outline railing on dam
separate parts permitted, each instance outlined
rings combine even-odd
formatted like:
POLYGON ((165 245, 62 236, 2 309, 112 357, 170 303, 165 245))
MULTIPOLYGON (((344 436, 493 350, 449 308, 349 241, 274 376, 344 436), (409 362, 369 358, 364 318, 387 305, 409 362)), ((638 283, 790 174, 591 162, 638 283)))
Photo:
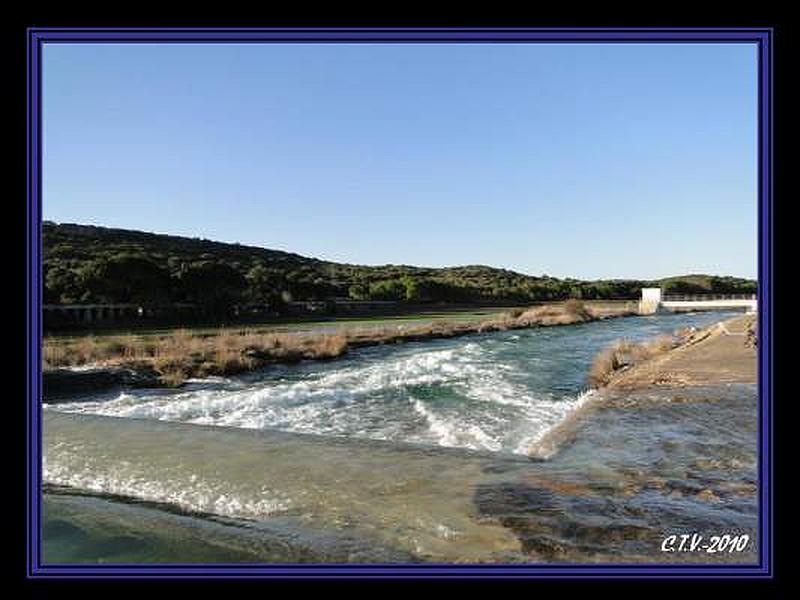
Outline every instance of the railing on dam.
POLYGON ((749 312, 756 312, 758 308, 757 294, 674 294, 664 295, 660 288, 643 288, 641 298, 638 309, 640 314, 647 315, 656 313, 665 310, 671 311, 692 310, 715 310, 739 308, 744 308, 749 312))
POLYGON ((685 302, 689 301, 694 302, 703 302, 723 300, 757 300, 757 294, 673 294, 671 295, 664 295, 662 298, 662 302, 685 302))

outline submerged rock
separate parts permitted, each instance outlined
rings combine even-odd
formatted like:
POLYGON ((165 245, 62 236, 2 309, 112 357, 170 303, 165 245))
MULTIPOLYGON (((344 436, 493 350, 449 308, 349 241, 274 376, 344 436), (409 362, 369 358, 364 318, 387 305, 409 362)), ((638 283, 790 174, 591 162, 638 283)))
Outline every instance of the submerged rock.
POLYGON ((696 494, 696 498, 706 501, 713 501, 715 502, 720 500, 719 496, 709 489, 705 489, 696 494))
POLYGON ((135 369, 119 367, 103 367, 94 369, 55 369, 45 370, 42 375, 43 397, 46 402, 73 401, 75 396, 81 394, 90 394, 118 387, 163 387, 164 383, 160 379, 157 373, 151 367, 144 367, 135 369))

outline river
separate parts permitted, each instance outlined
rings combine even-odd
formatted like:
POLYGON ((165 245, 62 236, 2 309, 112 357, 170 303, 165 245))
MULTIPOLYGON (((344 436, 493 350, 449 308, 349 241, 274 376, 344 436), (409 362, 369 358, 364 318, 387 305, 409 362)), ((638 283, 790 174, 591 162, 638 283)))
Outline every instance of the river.
POLYGON ((701 327, 729 316, 724 312, 622 318, 562 327, 528 329, 356 350, 342 359, 271 368, 237 378, 194 381, 179 390, 125 390, 44 407, 44 558, 46 562, 717 562, 757 561, 757 389, 749 384, 626 393, 586 393, 585 379, 594 354, 617 338, 643 339, 689 326, 701 327), (735 552, 663 552, 662 543, 669 535, 695 532, 746 537, 747 545, 735 552), (547 440, 549 452, 534 453, 547 440))

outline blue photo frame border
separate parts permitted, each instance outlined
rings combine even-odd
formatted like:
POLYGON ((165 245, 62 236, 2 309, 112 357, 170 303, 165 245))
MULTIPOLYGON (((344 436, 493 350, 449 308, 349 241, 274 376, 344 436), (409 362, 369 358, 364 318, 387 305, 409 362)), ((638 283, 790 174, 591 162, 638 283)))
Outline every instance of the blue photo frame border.
POLYGON ((27 577, 36 579, 97 578, 253 578, 435 578, 689 578, 773 578, 772 461, 773 442, 772 403, 772 147, 772 52, 774 31, 771 27, 717 28, 349 28, 336 27, 228 28, 118 28, 30 27, 27 32, 27 93, 26 328, 28 344, 26 367, 26 445, 27 455, 26 484, 27 577), (46 43, 738 43, 756 45, 758 52, 758 345, 759 436, 758 487, 759 511, 759 563, 736 565, 639 564, 367 564, 104 564, 43 564, 41 553, 41 425, 42 272, 41 226, 42 133, 41 129, 42 47, 46 43))

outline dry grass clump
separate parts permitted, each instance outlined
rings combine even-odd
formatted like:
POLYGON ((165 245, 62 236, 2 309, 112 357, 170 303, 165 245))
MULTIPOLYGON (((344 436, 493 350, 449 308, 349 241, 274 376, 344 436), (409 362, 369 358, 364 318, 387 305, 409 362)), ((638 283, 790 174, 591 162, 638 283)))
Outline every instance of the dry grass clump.
POLYGON ((331 334, 322 336, 314 341, 303 357, 316 359, 325 358, 334 358, 340 356, 347 351, 348 344, 347 337, 342 334, 331 334))
POLYGON ((599 388, 607 385, 610 381, 614 373, 628 365, 622 360, 622 356, 616 344, 603 350, 595 356, 587 379, 588 385, 593 388, 599 388))
POLYGON ((493 319, 480 322, 477 327, 476 331, 480 333, 495 331, 505 331, 518 325, 520 317, 521 317, 524 311, 516 310, 493 319))
POLYGON ((169 356, 162 355, 153 359, 150 364, 158 374, 161 381, 165 384, 171 387, 176 387, 183 384, 192 374, 186 361, 169 356))
POLYGON ((226 330, 203 339, 172 339, 172 344, 161 360, 154 361, 153 366, 165 381, 180 381, 192 376, 223 375, 232 375, 248 371, 273 362, 293 362, 305 359, 319 359, 339 356, 347 350, 347 339, 341 335, 308 336, 287 334, 260 334, 250 331, 234 331, 226 330))
POLYGON ((103 358, 100 345, 98 343, 95 337, 90 335, 82 338, 73 346, 75 355, 71 359, 83 363, 88 363, 95 362, 103 358))
POLYGON ((442 331, 447 332, 460 329, 459 328, 464 324, 457 321, 446 319, 442 319, 434 322, 432 326, 433 331, 441 332, 442 331))
POLYGON ((45 339, 43 346, 43 364, 45 368, 51 368, 59 366, 63 366, 67 364, 67 355, 68 353, 66 345, 50 340, 45 339))
POLYGON ((757 320, 753 318, 748 324, 746 331, 745 346, 749 348, 756 348, 758 340, 757 335, 757 320))
MULTIPOLYGON (((204 339, 184 329, 174 330, 171 334, 158 339, 154 347, 153 358, 173 357, 182 356, 194 356, 203 354, 206 348, 206 344, 204 339)), ((129 352, 133 355, 138 355, 144 358, 150 357, 150 353, 144 348, 145 340, 138 338, 132 345, 129 352)))
POLYGON ((529 309, 523 312, 516 320, 520 326, 532 326, 539 325, 543 326, 562 325, 578 323, 590 321, 596 318, 590 309, 582 302, 578 300, 571 299, 561 304, 554 304, 541 306, 529 309))
POLYGON ((627 349, 628 355, 633 364, 640 363, 665 353, 676 347, 676 340, 670 336, 661 336, 647 342, 634 343, 627 349))
POLYGON ((564 313, 576 318, 587 321, 592 319, 594 315, 584 303, 575 299, 569 299, 564 303, 563 308, 564 313))
POLYGON ((635 315, 639 314, 638 301, 607 301, 603 302, 593 302, 589 310, 595 319, 602 319, 610 317, 627 316, 635 315))
POLYGON ((130 334, 125 336, 118 336, 99 339, 91 335, 86 336, 73 340, 64 341, 55 339, 45 339, 43 346, 43 356, 45 365, 50 368, 76 366, 95 364, 99 365, 110 364, 117 364, 122 361, 127 362, 138 362, 154 358, 157 354, 161 344, 154 341, 145 341, 130 334))
POLYGON ((187 378, 214 375, 230 375, 250 370, 274 361, 291 362, 308 358, 317 359, 337 357, 347 351, 348 340, 343 334, 312 336, 293 334, 261 334, 247 330, 221 330, 216 334, 200 336, 183 328, 157 338, 136 337, 132 335, 113 337, 100 341, 92 335, 69 341, 46 340, 44 346, 44 361, 47 368, 63 367, 95 364, 101 366, 148 366, 154 369, 163 383, 174 386, 181 385, 187 378))
POLYGON ((652 340, 643 342, 635 342, 628 340, 620 340, 603 350, 594 359, 587 380, 591 388, 598 388, 607 385, 617 372, 665 353, 675 347, 676 341, 672 336, 661 336, 652 340))
POLYGON ((109 356, 110 352, 119 351, 119 345, 107 342, 101 343, 93 336, 89 335, 70 342, 63 342, 56 340, 45 340, 43 356, 45 364, 51 367, 66 366, 75 366, 100 362, 109 356))

